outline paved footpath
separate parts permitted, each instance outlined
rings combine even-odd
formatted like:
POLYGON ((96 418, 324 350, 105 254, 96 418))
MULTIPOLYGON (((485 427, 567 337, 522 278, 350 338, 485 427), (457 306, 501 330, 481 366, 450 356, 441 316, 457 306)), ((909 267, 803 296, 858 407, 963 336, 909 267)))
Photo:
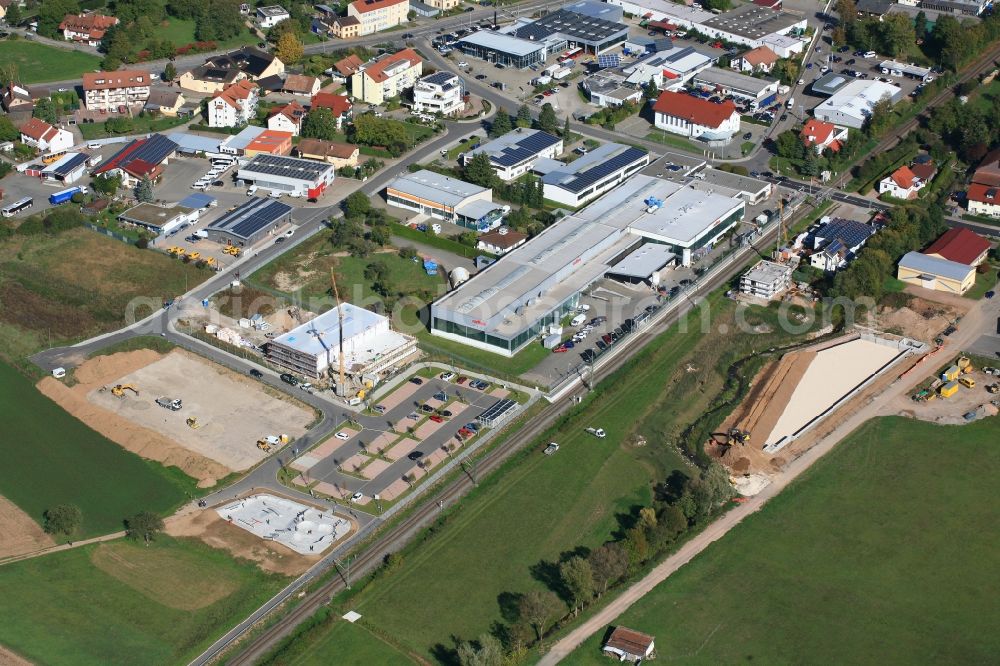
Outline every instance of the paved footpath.
MULTIPOLYGON (((636 602, 714 542, 722 537, 747 517, 757 511, 833 448, 838 443, 868 420, 880 415, 884 405, 892 404, 896 398, 907 393, 927 377, 927 372, 934 370, 932 362, 921 372, 913 372, 904 378, 896 380, 881 393, 859 408, 813 447, 794 460, 757 495, 723 515, 601 610, 557 642, 539 662, 537 666, 553 666, 565 658, 592 635, 605 629, 636 602)), ((980 334, 982 321, 988 301, 982 301, 964 317, 961 328, 946 344, 946 348, 940 354, 940 358, 947 358, 961 351, 980 334)))

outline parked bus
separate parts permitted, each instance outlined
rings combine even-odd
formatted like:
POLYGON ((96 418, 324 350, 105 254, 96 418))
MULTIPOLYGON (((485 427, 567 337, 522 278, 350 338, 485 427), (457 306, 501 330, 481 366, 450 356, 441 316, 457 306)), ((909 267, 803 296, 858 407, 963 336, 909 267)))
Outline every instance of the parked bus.
POLYGON ((86 194, 88 188, 81 186, 76 186, 51 194, 49 197, 49 204, 56 205, 70 201, 75 194, 78 193, 86 194))
POLYGON ((25 197, 15 202, 0 209, 0 214, 4 217, 11 217, 33 206, 33 199, 30 197, 25 197))
POLYGON ((49 165, 56 162, 66 155, 66 151, 62 150, 49 153, 43 156, 42 159, 43 164, 49 165))
POLYGON ((573 60, 583 54, 583 48, 579 47, 567 51, 563 53, 560 59, 560 62, 566 60, 573 60))

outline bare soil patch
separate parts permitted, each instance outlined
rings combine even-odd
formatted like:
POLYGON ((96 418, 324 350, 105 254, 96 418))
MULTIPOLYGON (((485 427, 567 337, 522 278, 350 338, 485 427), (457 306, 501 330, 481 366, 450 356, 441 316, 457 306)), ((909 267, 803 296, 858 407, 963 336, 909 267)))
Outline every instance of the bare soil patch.
MULTIPOLYGON (((0 541, 0 558, 24 554, 40 550, 55 545, 54 540, 43 531, 41 527, 22 510, 3 496, 0 496, 0 533, 4 536, 0 541)), ((0 666, 4 665, 2 649, 0 650, 0 666)))
MULTIPOLYGON (((931 342, 958 317, 965 314, 971 304, 967 299, 958 298, 958 303, 954 299, 942 300, 931 300, 917 296, 911 299, 906 307, 894 308, 880 308, 878 315, 878 328, 883 331, 901 335, 925 342, 931 342)), ((927 290, 919 290, 925 294, 927 290)))
POLYGON ((166 520, 166 532, 173 536, 194 537, 215 548, 224 550, 236 557, 241 557, 255 562, 262 570, 292 576, 300 575, 317 562, 320 556, 307 556, 296 553, 289 548, 273 541, 265 541, 248 532, 230 524, 224 520, 213 510, 204 510, 183 515, 174 516, 166 520))
POLYGON ((0 646, 0 666, 31 666, 32 662, 24 658, 1 645, 0 646))

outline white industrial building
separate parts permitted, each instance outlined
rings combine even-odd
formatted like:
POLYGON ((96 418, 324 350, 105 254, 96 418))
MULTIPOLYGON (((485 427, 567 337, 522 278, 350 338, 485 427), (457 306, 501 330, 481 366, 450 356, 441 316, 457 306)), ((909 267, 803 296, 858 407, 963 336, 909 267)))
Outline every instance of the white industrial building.
POLYGON ((776 103, 780 83, 777 79, 761 78, 746 75, 730 69, 712 67, 699 72, 693 79, 693 84, 701 89, 725 95, 731 95, 737 100, 745 104, 753 112, 776 103))
POLYGON ((621 69, 627 76, 626 83, 640 87, 653 80, 659 89, 676 90, 682 87, 696 75, 712 66, 714 62, 713 58, 691 47, 674 47, 667 50, 659 51, 621 69))
POLYGON ((564 146, 562 139, 540 130, 518 128, 461 155, 464 165, 476 154, 484 153, 488 156, 495 171, 502 180, 509 182, 531 171, 538 160, 555 158, 563 152, 564 146))
POLYGON ((456 114, 464 109, 465 103, 464 83, 458 76, 449 72, 439 71, 419 79, 413 87, 413 110, 417 112, 439 113, 445 116, 456 114))
POLYGON ((790 286, 793 269, 791 265, 777 263, 763 259, 740 277, 740 291, 745 294, 769 300, 773 299, 790 286))
POLYGON ((615 143, 607 143, 568 164, 554 163, 552 170, 542 176, 544 198, 550 201, 576 208, 602 195, 620 184, 649 163, 649 154, 642 149, 615 143))
POLYGON ((266 154, 259 154, 246 164, 240 167, 236 176, 237 180, 279 193, 288 194, 294 197, 319 198, 334 180, 335 168, 330 163, 266 154))
POLYGON ((555 323, 578 306, 580 293, 606 276, 653 283, 657 274, 677 257, 687 266, 698 251, 709 248, 743 219, 745 204, 740 198, 644 175, 636 175, 583 210, 565 217, 433 303, 431 307, 431 334, 510 357, 539 337, 547 325, 555 323))
POLYGON ((180 206, 167 207, 143 202, 125 211, 118 215, 118 220, 145 228, 157 235, 165 235, 178 228, 183 224, 191 224, 199 219, 199 211, 180 206))
POLYGON ((386 200, 389 205, 412 211, 474 230, 485 231, 499 226, 507 210, 506 206, 492 202, 492 190, 429 170, 422 170, 411 173, 404 173, 392 181, 386 188, 386 200))
POLYGON ((902 91, 898 86, 878 81, 859 79, 848 83, 814 108, 813 113, 816 118, 844 128, 862 129, 876 104, 887 97, 894 104, 902 98, 902 91))
POLYGON ((388 318, 348 303, 343 303, 269 342, 266 352, 269 363, 312 378, 318 378, 328 373, 334 373, 338 370, 342 336, 345 372, 352 377, 383 374, 391 369, 416 350, 416 339, 391 330, 388 318))
MULTIPOLYGON (((787 57, 775 48, 775 37, 792 40, 787 46, 797 43, 797 52, 802 52, 806 40, 796 38, 803 35, 807 25, 807 19, 801 14, 759 6, 753 3, 747 3, 721 13, 699 23, 696 27, 699 32, 710 37, 754 48, 766 45, 783 57, 787 57)), ((778 45, 781 51, 789 50, 778 45)))
POLYGON ((635 17, 647 18, 654 21, 665 21, 673 24, 681 28, 691 28, 713 17, 715 15, 699 7, 676 3, 669 0, 608 0, 608 4, 621 7, 626 14, 630 14, 635 17))
POLYGON ((277 5, 272 6, 258 7, 256 10, 256 19, 259 26, 263 29, 268 29, 274 27, 279 23, 290 18, 290 13, 284 8, 277 5))

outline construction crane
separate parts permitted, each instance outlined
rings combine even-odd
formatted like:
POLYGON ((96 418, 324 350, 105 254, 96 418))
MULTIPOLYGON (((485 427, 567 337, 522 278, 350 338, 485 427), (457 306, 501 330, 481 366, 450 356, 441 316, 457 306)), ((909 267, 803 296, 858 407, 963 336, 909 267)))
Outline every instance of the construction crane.
POLYGON ((331 268, 331 278, 332 288, 335 298, 338 314, 339 356, 338 364, 339 368, 339 386, 344 388, 346 393, 345 364, 343 344, 343 325, 344 323, 343 312, 339 298, 339 292, 336 283, 334 271, 331 268))

